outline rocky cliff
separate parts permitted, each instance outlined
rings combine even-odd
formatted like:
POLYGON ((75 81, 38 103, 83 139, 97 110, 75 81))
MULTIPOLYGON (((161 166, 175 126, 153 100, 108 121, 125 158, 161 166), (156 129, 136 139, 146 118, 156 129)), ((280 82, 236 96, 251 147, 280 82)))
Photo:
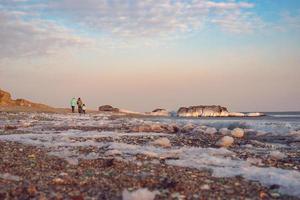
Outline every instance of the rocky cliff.
POLYGON ((20 107, 36 108, 39 109, 50 109, 52 108, 48 106, 43 104, 35 103, 32 102, 24 99, 19 99, 13 100, 10 93, 2 90, 0 88, 0 107, 15 107, 13 106, 20 107))
POLYGON ((11 100, 11 96, 10 93, 7 92, 0 89, 0 106, 8 106, 14 103, 12 99, 11 100))

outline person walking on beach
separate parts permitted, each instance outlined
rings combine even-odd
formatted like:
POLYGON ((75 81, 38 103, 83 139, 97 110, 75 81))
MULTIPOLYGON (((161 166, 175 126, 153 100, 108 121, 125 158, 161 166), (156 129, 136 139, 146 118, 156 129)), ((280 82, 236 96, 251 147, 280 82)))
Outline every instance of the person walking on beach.
POLYGON ((76 99, 74 96, 71 100, 71 104, 70 102, 71 106, 72 112, 73 114, 75 112, 75 108, 77 101, 76 103, 76 99))
POLYGON ((78 113, 82 114, 80 113, 82 113, 82 109, 83 103, 80 97, 79 97, 77 101, 78 111, 78 113))
POLYGON ((83 114, 86 114, 86 105, 84 103, 82 107, 83 114))

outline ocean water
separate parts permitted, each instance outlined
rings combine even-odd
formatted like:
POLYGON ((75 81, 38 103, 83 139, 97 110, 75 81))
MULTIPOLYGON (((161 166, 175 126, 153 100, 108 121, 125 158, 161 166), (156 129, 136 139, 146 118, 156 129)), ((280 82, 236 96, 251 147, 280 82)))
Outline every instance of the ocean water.
POLYGON ((49 120, 44 120, 35 122, 35 127, 31 129, 35 129, 38 127, 42 128, 45 126, 67 126, 71 125, 86 126, 96 126, 105 125, 113 127, 116 126, 122 126, 123 123, 139 124, 144 123, 153 123, 153 122, 169 124, 175 123, 182 126, 189 124, 210 126, 218 129, 225 128, 233 129, 237 127, 247 129, 254 129, 252 130, 278 135, 287 135, 292 132, 297 131, 300 133, 300 112, 266 112, 266 116, 258 117, 210 117, 194 118, 172 117, 152 117, 130 118, 126 118, 113 121, 105 119, 97 120, 97 115, 86 115, 86 116, 51 114, 26 114, 24 113, 20 115, 21 120, 10 120, 9 117, 4 114, 0 115, 0 129, 6 125, 19 125, 21 121, 26 124, 31 124, 35 117, 45 118, 49 120))
POLYGON ((226 128, 233 129, 237 127, 248 129, 252 129, 258 131, 275 134, 276 135, 283 135, 288 134, 291 132, 300 130, 300 112, 265 112, 266 116, 258 117, 222 117, 214 118, 210 117, 192 118, 171 117, 161 118, 154 118, 153 121, 161 122, 162 121, 166 123, 174 123, 185 124, 190 123, 198 125, 202 125, 211 126, 217 128, 217 129, 222 128, 226 128))

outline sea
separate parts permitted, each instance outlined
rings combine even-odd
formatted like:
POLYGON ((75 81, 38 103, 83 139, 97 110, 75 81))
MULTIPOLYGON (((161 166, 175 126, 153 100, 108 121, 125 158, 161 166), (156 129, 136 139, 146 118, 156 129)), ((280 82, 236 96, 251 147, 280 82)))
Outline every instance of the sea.
POLYGON ((222 128, 226 128, 233 129, 237 127, 247 129, 251 129, 262 132, 269 133, 276 135, 285 135, 295 131, 300 131, 300 112, 264 112, 265 116, 257 117, 211 117, 189 118, 176 117, 156 118, 152 119, 153 121, 169 123, 187 124, 188 123, 199 125, 204 125, 214 127, 218 129, 222 128))

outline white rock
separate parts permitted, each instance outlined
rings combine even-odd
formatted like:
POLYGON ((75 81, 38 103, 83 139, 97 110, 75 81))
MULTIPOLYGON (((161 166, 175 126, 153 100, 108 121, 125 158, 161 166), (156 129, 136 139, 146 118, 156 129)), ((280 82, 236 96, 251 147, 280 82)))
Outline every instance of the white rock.
POLYGON ((219 131, 220 134, 225 135, 231 134, 230 133, 231 131, 227 128, 221 128, 219 131))
POLYGON ((23 121, 20 123, 22 127, 30 127, 31 126, 31 122, 27 121, 23 121))
POLYGON ((122 199, 125 200, 154 200, 155 196, 160 193, 156 191, 150 192, 147 188, 143 188, 132 192, 129 192, 126 188, 122 193, 122 199))
POLYGON ((243 145, 243 147, 248 148, 253 148, 253 145, 249 144, 245 144, 247 145, 243 145))
POLYGON ((153 145, 155 145, 163 147, 171 147, 171 144, 169 139, 164 137, 165 138, 160 138, 152 142, 153 145))
POLYGON ((160 132, 158 133, 163 132, 164 132, 164 129, 161 124, 152 124, 151 127, 152 132, 160 132))
POLYGON ((68 173, 64 172, 62 172, 58 175, 61 176, 68 176, 68 173))
POLYGON ((205 184, 201 186, 200 189, 203 190, 210 190, 210 186, 207 184, 205 184))
POLYGON ((212 135, 216 133, 217 133, 217 129, 212 127, 210 127, 206 129, 205 132, 207 134, 211 134, 212 135))
POLYGON ((271 150, 270 155, 273 159, 279 160, 284 158, 287 156, 285 154, 279 151, 272 151, 271 150))
POLYGON ((235 140, 231 137, 229 136, 225 136, 223 137, 215 143, 217 144, 215 145, 222 147, 228 147, 232 145, 234 141, 235 140))
POLYGON ((252 164, 261 165, 262 165, 262 160, 258 158, 247 158, 247 160, 246 161, 252 164))
POLYGON ((244 135, 244 130, 240 128, 235 128, 235 129, 231 131, 231 135, 237 138, 242 138, 244 135))
POLYGON ((149 151, 145 151, 144 153, 143 151, 143 154, 149 157, 154 158, 158 158, 159 156, 157 153, 149 151))
POLYGON ((181 154, 182 154, 182 150, 178 150, 178 149, 176 150, 171 150, 165 153, 162 153, 159 158, 162 159, 179 159, 181 154))
POLYGON ((112 149, 114 150, 109 150, 105 152, 105 155, 108 156, 121 155, 122 155, 122 152, 118 150, 112 149))
POLYGON ((185 133, 187 132, 191 132, 195 127, 195 125, 190 123, 188 124, 187 124, 184 126, 183 127, 181 131, 185 133))

